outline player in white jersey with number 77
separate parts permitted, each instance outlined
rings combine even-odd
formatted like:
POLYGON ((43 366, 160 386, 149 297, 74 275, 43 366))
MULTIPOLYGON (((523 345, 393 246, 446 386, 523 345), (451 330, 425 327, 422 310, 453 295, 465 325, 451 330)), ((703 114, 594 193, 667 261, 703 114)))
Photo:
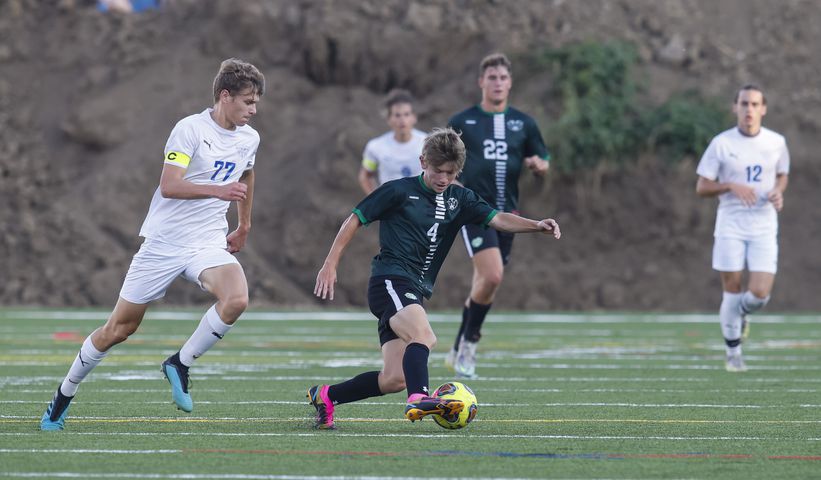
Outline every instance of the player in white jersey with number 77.
POLYGON ((763 91, 755 85, 745 85, 736 94, 733 110, 737 117, 737 126, 721 133, 714 138, 703 155, 697 169, 697 194, 706 197, 720 197, 714 233, 713 268, 720 273, 723 295, 719 316, 726 347, 726 369, 731 372, 744 372, 747 368, 742 356, 741 343, 749 334, 749 320, 747 316, 763 307, 769 301, 777 267, 778 245, 778 215, 784 206, 783 194, 787 186, 790 160, 785 137, 762 126, 762 120, 767 111, 767 103, 763 91), (747 291, 742 291, 742 274, 745 267, 749 272, 747 291))
POLYGON ((88 336, 41 419, 41 430, 62 430, 70 402, 74 397, 80 383, 106 355, 111 347, 124 341, 137 330, 151 301, 162 298, 173 280, 181 276, 212 294, 218 300, 204 315, 195 331, 180 350, 162 363, 162 371, 171 385, 172 399, 179 409, 190 413, 194 407, 189 392, 188 368, 227 333, 248 304, 248 289, 243 269, 232 254, 243 248, 250 230, 254 180, 253 168, 259 141, 259 134, 248 124, 264 91, 264 77, 254 65, 233 58, 223 61, 214 82, 214 106, 180 120, 171 133, 166 145, 161 179, 140 232, 145 241, 133 259, 121 289, 118 301, 106 323, 88 336), (232 201, 237 201, 238 227, 229 234, 226 213, 232 201))

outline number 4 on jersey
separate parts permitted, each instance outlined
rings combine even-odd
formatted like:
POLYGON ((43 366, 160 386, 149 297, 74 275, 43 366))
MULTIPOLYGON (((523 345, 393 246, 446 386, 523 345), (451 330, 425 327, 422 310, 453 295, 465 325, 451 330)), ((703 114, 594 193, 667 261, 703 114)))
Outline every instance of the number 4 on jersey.
POLYGON ((436 242, 436 240, 439 223, 434 223, 431 228, 427 231, 427 236, 429 236, 432 244, 436 242))

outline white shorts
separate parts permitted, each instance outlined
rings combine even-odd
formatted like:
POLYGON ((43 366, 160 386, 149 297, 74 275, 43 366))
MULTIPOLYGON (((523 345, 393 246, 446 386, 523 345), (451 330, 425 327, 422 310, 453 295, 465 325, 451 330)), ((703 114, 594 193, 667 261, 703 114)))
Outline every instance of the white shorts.
POLYGON ((762 272, 775 274, 777 270, 778 244, 776 236, 765 236, 747 240, 724 237, 716 237, 714 244, 712 266, 714 270, 724 272, 736 272, 746 270, 754 272, 762 272))
POLYGON ((132 303, 139 304, 145 304, 163 297, 171 283, 180 275, 204 289, 199 279, 200 274, 206 269, 227 264, 239 263, 234 256, 224 249, 212 247, 204 248, 186 248, 147 239, 133 258, 120 292, 120 297, 132 303))

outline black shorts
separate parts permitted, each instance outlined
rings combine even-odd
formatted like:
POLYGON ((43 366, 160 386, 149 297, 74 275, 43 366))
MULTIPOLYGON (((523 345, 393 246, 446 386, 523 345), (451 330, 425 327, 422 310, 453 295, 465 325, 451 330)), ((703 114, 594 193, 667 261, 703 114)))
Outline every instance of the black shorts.
POLYGON ((500 249, 503 264, 506 266, 509 260, 515 234, 504 232, 500 232, 492 228, 484 228, 480 225, 468 224, 463 226, 462 230, 462 234, 468 254, 472 258, 474 254, 482 250, 495 247, 500 249))
POLYGON ((407 306, 413 304, 423 305, 423 297, 411 280, 397 276, 378 276, 370 278, 367 295, 370 310, 378 319, 378 333, 381 346, 389 341, 399 338, 390 326, 389 321, 398 311, 407 306))

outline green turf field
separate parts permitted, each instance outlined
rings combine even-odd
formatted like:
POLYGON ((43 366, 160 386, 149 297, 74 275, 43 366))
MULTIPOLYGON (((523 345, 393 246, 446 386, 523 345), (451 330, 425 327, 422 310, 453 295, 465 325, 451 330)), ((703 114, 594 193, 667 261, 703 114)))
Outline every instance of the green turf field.
MULTIPOLYGON (((388 478, 647 478, 794 479, 821 478, 821 326, 817 316, 754 316, 750 341, 744 346, 749 372, 730 374, 723 369, 723 347, 717 322, 709 315, 492 315, 485 327, 477 371, 483 378, 466 382, 476 392, 480 405, 478 419, 465 430, 448 432, 429 420, 412 424, 402 418, 404 394, 395 394, 337 407, 337 431, 316 431, 311 428, 313 410, 305 401, 305 388, 317 383, 333 383, 381 366, 374 319, 364 313, 310 313, 248 312, 227 337, 192 368, 194 413, 176 411, 158 365, 192 333, 201 311, 153 311, 130 341, 116 348, 81 386, 63 432, 39 432, 39 419, 85 336, 105 319, 106 311, 0 310, 0 478, 267 479, 388 478)), ((432 315, 432 323, 441 341, 430 359, 432 388, 452 378, 442 360, 457 327, 455 315, 432 315)))

